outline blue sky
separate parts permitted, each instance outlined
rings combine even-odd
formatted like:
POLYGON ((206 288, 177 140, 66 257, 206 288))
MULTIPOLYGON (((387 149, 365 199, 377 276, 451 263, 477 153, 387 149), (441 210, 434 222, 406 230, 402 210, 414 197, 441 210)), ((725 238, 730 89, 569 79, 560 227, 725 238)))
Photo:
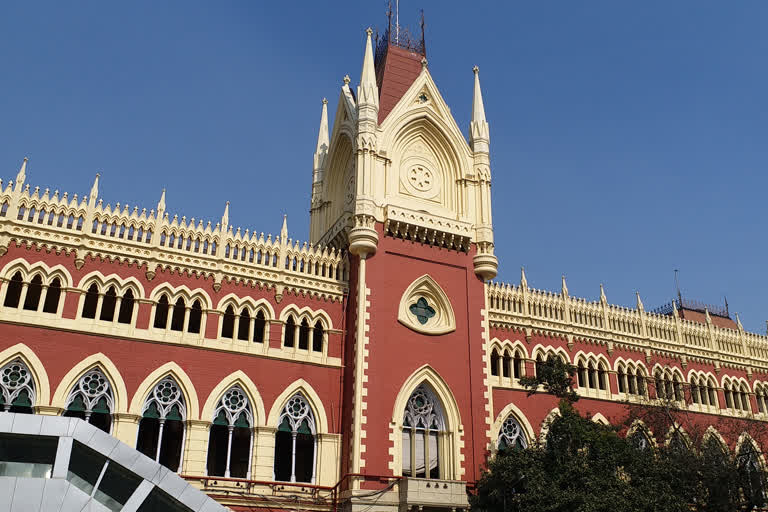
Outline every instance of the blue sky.
MULTIPOLYGON (((428 66, 465 134, 471 109, 472 65, 480 66, 487 117, 490 123, 495 229, 501 280, 518 282, 520 265, 525 265, 531 287, 559 290, 561 273, 567 275, 570 294, 596 298, 602 281, 610 302, 634 306, 636 289, 649 309, 673 296, 673 270, 677 268, 686 297, 721 303, 724 294, 748 330, 764 332, 768 311, 767 240, 765 234, 768 155, 768 1, 717 2, 702 0, 619 2, 613 0, 520 2, 401 0, 401 22, 417 26, 419 8, 426 9, 428 66)), ((80 193, 88 192, 96 172, 102 172, 102 197, 108 202, 153 208, 165 186, 169 212, 217 221, 229 199, 231 224, 276 233, 286 212, 292 237, 306 240, 312 159, 323 96, 333 113, 343 75, 359 80, 365 27, 386 25, 384 0, 353 2, 0 2, 0 177, 13 178, 24 156, 29 156, 28 183, 80 193)))

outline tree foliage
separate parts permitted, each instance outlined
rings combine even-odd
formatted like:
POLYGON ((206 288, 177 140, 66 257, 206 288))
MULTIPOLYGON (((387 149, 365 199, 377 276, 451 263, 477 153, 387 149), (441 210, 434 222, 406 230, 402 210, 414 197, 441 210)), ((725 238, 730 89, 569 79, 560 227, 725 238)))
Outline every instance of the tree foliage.
MULTIPOLYGON (((628 436, 620 434, 626 427, 600 425, 583 416, 574 408, 575 394, 571 386, 572 367, 557 359, 540 364, 538 377, 525 380, 529 390, 546 389, 560 398, 559 416, 550 423, 544 444, 520 450, 505 450, 490 458, 472 500, 472 509, 491 512, 596 512, 609 511, 688 512, 695 510, 705 512, 727 512, 752 509, 765 504, 766 475, 758 463, 758 454, 749 442, 736 456, 729 456, 724 446, 711 435, 695 446, 678 432, 673 431, 670 443, 654 447, 648 434, 638 427, 628 436)), ((658 409, 657 414, 669 414, 658 409)))

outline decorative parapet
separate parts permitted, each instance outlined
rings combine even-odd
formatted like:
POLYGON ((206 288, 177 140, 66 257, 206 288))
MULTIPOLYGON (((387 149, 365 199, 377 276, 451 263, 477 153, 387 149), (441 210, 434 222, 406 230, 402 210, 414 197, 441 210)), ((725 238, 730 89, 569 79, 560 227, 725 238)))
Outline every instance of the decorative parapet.
POLYGON ((277 287, 278 299, 286 289, 340 301, 347 287, 348 265, 346 255, 339 250, 300 243, 288 238, 285 223, 281 235, 273 236, 201 221, 165 214, 165 191, 156 211, 116 204, 114 208, 97 197, 98 176, 90 196, 69 195, 29 186, 17 187, 10 180, 4 188, 0 179, 0 254, 4 254, 10 242, 37 244, 75 253, 75 264, 81 269, 87 256, 104 258, 147 266, 147 278, 151 280, 159 269, 171 269, 214 278, 214 288, 219 288, 223 279, 258 282, 277 287))
POLYGON ((603 299, 594 301, 568 296, 567 292, 556 293, 529 288, 526 283, 519 285, 488 283, 489 322, 492 326, 523 328, 528 336, 533 332, 543 332, 568 338, 570 343, 574 338, 587 339, 613 347, 625 347, 642 351, 649 355, 653 353, 683 358, 684 360, 717 361, 719 366, 735 366, 768 371, 768 336, 704 324, 668 315, 645 311, 641 306, 635 309, 609 304, 603 299))
POLYGON ((456 250, 468 251, 472 240, 473 229, 470 223, 433 215, 422 211, 417 211, 395 206, 388 206, 386 212, 385 230, 393 236, 456 250))

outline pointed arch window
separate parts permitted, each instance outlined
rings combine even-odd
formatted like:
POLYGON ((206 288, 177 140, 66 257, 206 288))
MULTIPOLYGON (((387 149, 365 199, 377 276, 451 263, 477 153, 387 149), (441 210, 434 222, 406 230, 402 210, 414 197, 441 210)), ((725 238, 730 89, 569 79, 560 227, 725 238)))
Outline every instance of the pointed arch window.
POLYGON ((23 287, 23 280, 21 272, 16 272, 12 277, 8 284, 4 301, 4 307, 18 308, 23 287))
POLYGON ((498 449, 502 453, 509 450, 516 450, 525 449, 527 446, 527 442, 521 426, 514 416, 510 415, 505 420, 500 430, 497 442, 498 449))
POLYGON ((736 457, 736 461, 739 475, 740 483, 743 493, 754 503, 759 503, 761 499, 765 497, 765 477, 758 456, 757 450, 753 444, 746 439, 740 447, 736 457))
POLYGON ((42 292, 42 279, 40 275, 35 275, 27 287, 27 291, 23 307, 24 310, 37 311, 42 292))
POLYGON ((629 437, 630 443, 633 446, 638 450, 643 451, 648 450, 652 447, 650 437, 646 431, 642 428, 636 428, 629 437))
POLYGON ((35 399, 35 392, 34 381, 31 373, 29 369, 21 360, 17 358, 0 368, 0 410, 9 412, 33 414, 33 406, 35 399))
POLYGON ((51 282, 47 289, 46 295, 43 307, 43 312, 57 314, 61 292, 61 282, 59 278, 54 278, 51 282))
POLYGON ((313 329, 312 344, 312 350, 315 352, 322 352, 323 350, 325 333, 324 328, 322 322, 318 320, 315 324, 313 329))
POLYGON ((83 307, 81 315, 84 319, 85 318, 95 319, 98 304, 99 294, 98 286, 94 283, 87 290, 83 304, 83 307))
POLYGON ((289 316, 285 324, 284 339, 283 347, 293 348, 295 343, 296 331, 296 324, 293 315, 289 315, 289 316))
POLYGON ((103 321, 111 322, 114 320, 114 316, 117 303, 117 293, 114 286, 110 286, 104 296, 102 300, 101 313, 100 311, 99 319, 103 321))
POLYGON ((493 376, 499 376, 499 368, 500 358, 498 350, 495 347, 492 351, 490 360, 491 374, 493 376))
POLYGON ((309 323, 306 318, 302 320, 299 329, 299 339, 298 348, 301 350, 308 350, 309 346, 309 336, 310 330, 309 323))
POLYGON ((172 377, 165 377, 153 389, 144 405, 137 438, 137 449, 154 460, 174 471, 179 471, 185 434, 184 423, 186 419, 186 408, 180 387, 172 377))
POLYGON ((155 309, 154 328, 165 329, 167 325, 169 305, 169 300, 167 295, 163 294, 158 301, 155 309))
POLYGON ((434 394, 426 385, 422 384, 413 392, 408 401, 404 413, 402 439, 403 453, 402 457, 403 465, 402 472, 403 476, 422 478, 441 478, 441 456, 443 438, 441 434, 445 432, 445 422, 440 404, 434 394))
POLYGON ((245 306, 241 311, 239 320, 238 325, 238 330, 237 337, 239 340, 243 340, 247 341, 250 336, 250 327, 251 319, 249 310, 245 306))
POLYGON ((202 308, 200 300, 195 300, 191 308, 188 322, 188 326, 187 330, 191 333, 199 334, 201 329, 202 315, 202 308))
POLYGON ((121 300, 120 306, 118 314, 118 323, 130 324, 132 322, 134 306, 134 295, 132 290, 128 289, 124 294, 121 300))
POLYGON ((310 483, 315 481, 316 443, 316 426, 312 411, 307 401, 301 393, 296 393, 287 403, 280 416, 275 441, 274 476, 276 481, 306 482, 310 483))
POLYGON ((515 379, 520 379, 524 374, 524 362, 523 355, 518 348, 515 352, 513 362, 513 375, 515 379))
POLYGON ((63 416, 80 418, 109 434, 111 428, 112 420, 111 416, 114 406, 112 391, 109 381, 100 369, 94 368, 82 376, 71 391, 66 404, 66 410, 63 416))
POLYGON ((173 307, 170 329, 176 331, 183 331, 186 306, 184 299, 180 297, 178 298, 173 307))
POLYGON ((263 311, 259 310, 254 320, 254 326, 253 341, 259 343, 263 343, 265 340, 266 320, 265 315, 263 311))
POLYGON ((238 386, 233 386, 222 397, 215 411, 209 438, 207 467, 208 475, 238 478, 250 478, 250 462, 252 455, 252 428, 254 423, 250 404, 244 391, 238 386))

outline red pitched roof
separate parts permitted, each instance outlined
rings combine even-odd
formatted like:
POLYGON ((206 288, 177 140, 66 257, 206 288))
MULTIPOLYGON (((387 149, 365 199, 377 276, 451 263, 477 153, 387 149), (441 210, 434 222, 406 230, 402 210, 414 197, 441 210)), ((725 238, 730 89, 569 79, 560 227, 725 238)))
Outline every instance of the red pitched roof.
POLYGON ((376 64, 377 83, 379 90, 379 108, 378 121, 380 125, 423 70, 421 62, 424 57, 422 53, 412 51, 390 44, 386 51, 376 64))
MULTIPOLYGON (((706 317, 705 313, 690 309, 684 308, 680 310, 680 317, 692 321, 703 324, 706 324, 706 317)), ((735 321, 729 318, 711 314, 710 315, 713 325, 719 327, 737 330, 738 326, 735 321)))

